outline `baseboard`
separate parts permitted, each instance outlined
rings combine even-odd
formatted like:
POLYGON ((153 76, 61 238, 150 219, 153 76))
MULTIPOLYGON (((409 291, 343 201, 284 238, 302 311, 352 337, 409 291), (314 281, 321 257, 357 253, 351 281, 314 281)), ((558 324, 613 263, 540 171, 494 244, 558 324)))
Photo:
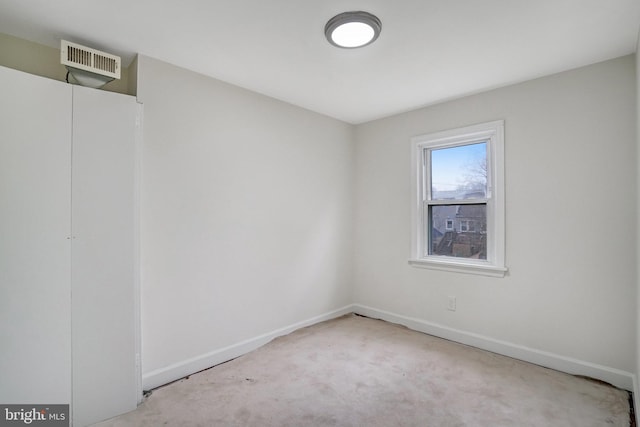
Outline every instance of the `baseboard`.
POLYGON ((511 343, 429 322, 421 319, 413 318, 359 304, 353 304, 261 335, 151 372, 142 375, 142 382, 145 390, 149 390, 238 357, 256 349, 276 338, 290 333, 298 329, 354 312, 365 316, 403 325, 411 329, 453 341, 575 375, 583 375, 604 381, 634 393, 634 400, 637 415, 640 405, 640 393, 636 376, 628 372, 511 343))
POLYGON ((352 304, 339 309, 278 329, 250 339, 219 349, 210 352, 142 375, 142 381, 145 390, 149 390, 177 380, 192 374, 238 357, 256 349, 276 338, 290 333, 298 329, 354 312, 352 304))
MULTIPOLYGON (((353 304, 353 312, 365 316, 384 320, 390 322, 403 325, 411 329, 471 346, 564 372, 576 375, 583 375, 601 380, 623 389, 636 392, 635 376, 628 372, 535 349, 452 328, 418 319, 397 314, 358 304, 353 304)), ((637 392, 634 398, 638 398, 637 392)))
POLYGON ((632 377, 633 381, 633 396, 634 412, 636 424, 634 425, 639 426, 640 424, 640 418, 639 413, 640 405, 639 407, 640 401, 640 391, 638 388, 638 379, 637 375, 633 375, 632 377))

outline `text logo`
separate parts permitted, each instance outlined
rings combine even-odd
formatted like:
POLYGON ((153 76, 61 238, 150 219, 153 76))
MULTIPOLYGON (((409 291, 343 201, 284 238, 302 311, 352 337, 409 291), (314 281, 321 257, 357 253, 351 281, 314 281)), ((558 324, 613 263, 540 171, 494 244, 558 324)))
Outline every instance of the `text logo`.
POLYGON ((0 427, 11 426, 37 426, 48 427, 53 426, 68 427, 70 423, 69 418, 69 404, 52 404, 48 405, 36 404, 27 404, 19 405, 13 404, 11 405, 0 405, 0 427))

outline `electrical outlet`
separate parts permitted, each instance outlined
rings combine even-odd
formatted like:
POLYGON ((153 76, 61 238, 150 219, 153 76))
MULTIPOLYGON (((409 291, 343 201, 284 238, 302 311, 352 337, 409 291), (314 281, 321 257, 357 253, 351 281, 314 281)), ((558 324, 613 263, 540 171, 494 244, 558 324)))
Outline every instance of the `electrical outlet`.
POLYGON ((448 304, 447 309, 451 311, 456 311, 456 297, 454 296, 448 296, 448 304))

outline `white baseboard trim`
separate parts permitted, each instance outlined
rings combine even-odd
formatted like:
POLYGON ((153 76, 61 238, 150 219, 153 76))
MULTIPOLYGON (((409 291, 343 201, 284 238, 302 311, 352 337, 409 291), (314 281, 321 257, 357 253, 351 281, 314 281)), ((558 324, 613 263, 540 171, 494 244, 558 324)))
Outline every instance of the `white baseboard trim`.
POLYGON ((324 321, 339 317, 353 312, 353 305, 348 305, 339 309, 290 325, 232 345, 183 361, 146 373, 142 374, 142 381, 144 390, 150 390, 219 364, 233 359, 256 349, 276 338, 290 333, 298 329, 324 321))
POLYGON ((638 378, 635 374, 631 377, 633 377, 633 398, 634 410, 636 421, 636 425, 640 425, 640 420, 639 411, 638 413, 640 406, 640 391, 638 388, 638 378))
POLYGON ((143 389, 150 390, 235 358, 254 350, 276 338, 290 333, 298 329, 347 314, 354 313, 406 326, 410 329, 507 356, 571 374, 592 377, 633 392, 637 418, 640 406, 640 393, 638 381, 634 374, 624 371, 519 345, 456 329, 419 319, 401 315, 359 304, 353 304, 261 335, 220 349, 143 374, 142 379, 143 389))
POLYGON ((403 325, 411 329, 460 343, 532 363, 545 367, 575 375, 582 375, 598 379, 607 382, 625 390, 634 391, 636 402, 638 398, 635 375, 629 372, 616 369, 527 347, 456 329, 419 319, 413 318, 358 304, 353 304, 353 312, 365 316, 403 325))

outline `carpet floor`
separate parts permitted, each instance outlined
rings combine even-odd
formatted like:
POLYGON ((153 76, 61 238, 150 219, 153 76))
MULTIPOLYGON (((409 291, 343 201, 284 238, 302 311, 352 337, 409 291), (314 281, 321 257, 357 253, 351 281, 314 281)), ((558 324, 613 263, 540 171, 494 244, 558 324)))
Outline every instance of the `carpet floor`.
POLYGON ((436 427, 461 426, 583 426, 630 426, 629 392, 599 382, 577 377, 417 332, 386 322, 353 315, 343 317, 298 330, 241 357, 157 389, 134 411, 98 424, 102 427, 147 426, 430 426, 436 427))

